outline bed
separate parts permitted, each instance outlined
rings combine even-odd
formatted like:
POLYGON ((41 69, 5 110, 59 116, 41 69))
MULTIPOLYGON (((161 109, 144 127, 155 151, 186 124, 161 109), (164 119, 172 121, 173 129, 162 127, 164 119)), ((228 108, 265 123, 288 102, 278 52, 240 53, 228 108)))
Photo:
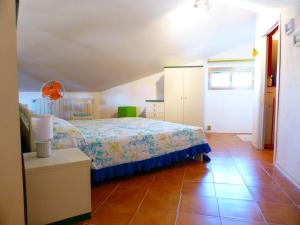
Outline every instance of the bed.
POLYGON ((146 171, 180 161, 190 157, 194 157, 200 154, 209 153, 211 150, 205 138, 204 132, 201 128, 162 121, 140 118, 121 118, 90 120, 79 120, 67 121, 53 116, 54 136, 52 143, 53 149, 59 149, 77 147, 91 158, 92 162, 91 177, 94 184, 111 178, 129 175, 137 172, 146 171))

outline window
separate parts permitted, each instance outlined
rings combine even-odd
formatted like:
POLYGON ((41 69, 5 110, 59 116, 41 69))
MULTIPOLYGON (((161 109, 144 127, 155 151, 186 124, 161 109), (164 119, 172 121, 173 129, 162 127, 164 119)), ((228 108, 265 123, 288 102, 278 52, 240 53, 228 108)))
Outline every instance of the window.
POLYGON ((252 88, 253 86, 253 73, 250 71, 234 71, 232 74, 232 83, 231 83, 233 88, 252 88))
POLYGON ((253 75, 253 69, 248 67, 244 67, 246 68, 210 68, 209 71, 209 89, 252 89, 254 84, 253 75))
POLYGON ((218 72, 212 72, 210 75, 210 87, 217 88, 226 88, 230 87, 230 80, 231 80, 230 76, 230 72, 222 71, 224 72, 219 71, 221 72, 216 71, 218 72))

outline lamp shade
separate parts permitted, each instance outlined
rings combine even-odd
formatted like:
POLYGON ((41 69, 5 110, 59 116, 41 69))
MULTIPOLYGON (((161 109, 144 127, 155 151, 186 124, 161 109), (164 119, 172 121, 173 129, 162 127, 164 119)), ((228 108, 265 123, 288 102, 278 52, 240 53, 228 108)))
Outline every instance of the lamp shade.
POLYGON ((52 117, 48 115, 42 115, 38 116, 35 116, 31 118, 31 122, 32 136, 34 141, 41 141, 48 140, 53 138, 53 126, 52 117))

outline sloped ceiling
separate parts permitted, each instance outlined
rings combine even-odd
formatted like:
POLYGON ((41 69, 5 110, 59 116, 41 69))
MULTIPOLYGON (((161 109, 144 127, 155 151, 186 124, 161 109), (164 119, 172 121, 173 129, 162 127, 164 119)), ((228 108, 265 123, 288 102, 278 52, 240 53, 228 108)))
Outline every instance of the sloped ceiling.
MULTIPOLYGON (((255 30, 255 12, 239 8, 219 2, 214 2, 210 11, 193 8, 193 0, 184 1, 179 0, 59 0, 20 0, 20 6, 17 33, 20 86, 21 91, 38 91, 42 83, 50 79, 60 80, 64 84, 67 91, 100 91, 159 72, 165 65, 181 65, 197 59, 205 58, 227 49, 246 42, 253 41, 255 30)), ((267 0, 261 1, 268 4, 267 0)))

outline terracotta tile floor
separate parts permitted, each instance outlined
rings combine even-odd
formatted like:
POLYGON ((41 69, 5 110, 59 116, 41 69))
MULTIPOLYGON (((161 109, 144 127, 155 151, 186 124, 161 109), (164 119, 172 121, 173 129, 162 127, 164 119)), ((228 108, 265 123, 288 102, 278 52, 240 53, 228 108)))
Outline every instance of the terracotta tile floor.
POLYGON ((92 187, 92 219, 78 224, 93 225, 174 225, 294 225, 300 225, 300 191, 283 176, 272 164, 273 151, 256 151, 249 143, 240 141, 234 134, 208 134, 207 138, 213 150, 210 154, 211 160, 210 164, 191 160, 144 174, 105 182, 96 186, 92 187))

